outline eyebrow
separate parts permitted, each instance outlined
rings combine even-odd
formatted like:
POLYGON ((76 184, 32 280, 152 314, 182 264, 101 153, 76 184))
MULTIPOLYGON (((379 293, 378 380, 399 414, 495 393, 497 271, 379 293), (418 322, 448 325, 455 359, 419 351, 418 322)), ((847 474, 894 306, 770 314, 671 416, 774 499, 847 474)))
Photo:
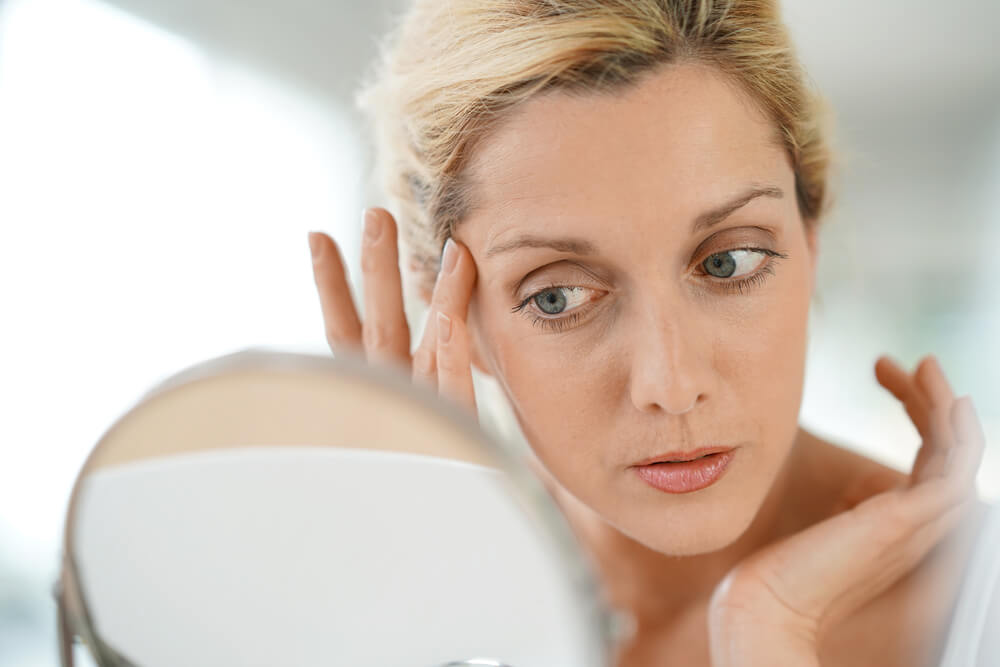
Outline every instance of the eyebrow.
MULTIPOLYGON (((597 253, 596 245, 587 240, 569 237, 554 238, 525 234, 505 243, 491 246, 487 251, 485 257, 490 258, 499 254, 523 248, 549 248, 557 251, 581 255, 592 255, 597 253)), ((691 233, 696 234, 723 222, 727 217, 753 200, 760 197, 783 198, 784 193, 780 188, 772 186, 755 186, 729 201, 696 217, 691 228, 691 233)))
POLYGON ((486 259, 502 253, 522 248, 550 248, 558 251, 580 255, 588 255, 597 254, 596 246, 588 241, 576 238, 554 238, 542 237, 528 234, 518 237, 508 242, 492 246, 486 253, 486 259))
POLYGON ((780 188, 773 186, 755 186, 730 201, 700 215, 695 219, 690 232, 694 234, 709 228, 722 222, 732 213, 757 198, 762 197, 783 198, 784 193, 780 188))

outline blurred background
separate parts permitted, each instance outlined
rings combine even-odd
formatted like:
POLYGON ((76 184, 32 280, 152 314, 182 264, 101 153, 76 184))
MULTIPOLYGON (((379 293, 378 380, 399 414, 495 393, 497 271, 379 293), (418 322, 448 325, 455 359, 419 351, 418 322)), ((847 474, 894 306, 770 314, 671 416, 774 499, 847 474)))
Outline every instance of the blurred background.
MULTIPOLYGON (((322 228, 343 242, 357 277, 361 210, 386 201, 371 183, 371 146, 352 97, 383 33, 405 1, 257 0, 0 0, 0 440, 0 667, 56 665, 54 609, 50 592, 57 573, 61 525, 71 484, 88 451, 107 428, 153 384, 196 362, 253 345, 326 354, 321 317, 313 286, 306 232, 322 228)), ((1000 307, 994 261, 1000 246, 1000 60, 995 49, 1000 3, 993 0, 784 1, 785 15, 811 76, 831 101, 837 116, 840 164, 838 203, 822 235, 819 293, 813 314, 802 422, 809 429, 900 469, 908 469, 919 440, 899 404, 875 382, 872 366, 878 355, 887 352, 911 368, 926 352, 938 355, 958 395, 972 394, 990 442, 978 482, 982 497, 995 501, 1000 495, 1000 307)))

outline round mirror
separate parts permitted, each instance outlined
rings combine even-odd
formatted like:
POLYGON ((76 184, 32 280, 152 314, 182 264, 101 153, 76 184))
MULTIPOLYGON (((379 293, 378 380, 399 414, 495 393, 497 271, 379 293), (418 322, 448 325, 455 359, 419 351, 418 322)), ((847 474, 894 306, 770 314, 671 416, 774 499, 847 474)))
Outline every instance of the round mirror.
POLYGON ((507 665, 511 667, 593 667, 610 664, 610 619, 587 565, 553 501, 528 468, 478 428, 472 417, 387 369, 374 368, 358 360, 250 350, 204 363, 177 375, 147 394, 109 429, 91 453, 76 482, 67 515, 63 570, 58 590, 63 665, 73 665, 72 640, 80 639, 100 666, 175 667, 179 665, 323 665, 380 666, 507 665))

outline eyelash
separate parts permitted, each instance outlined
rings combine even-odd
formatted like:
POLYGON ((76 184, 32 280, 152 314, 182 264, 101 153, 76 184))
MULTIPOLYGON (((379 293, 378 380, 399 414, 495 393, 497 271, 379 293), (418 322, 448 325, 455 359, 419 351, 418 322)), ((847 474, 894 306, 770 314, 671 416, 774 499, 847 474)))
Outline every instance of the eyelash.
MULTIPOLYGON (((556 331, 560 331, 574 324, 590 308, 581 308, 576 309, 566 316, 560 317, 547 317, 541 316, 529 310, 524 311, 524 315, 530 319, 533 325, 539 325, 544 327, 548 327, 556 331)), ((553 283, 536 291, 512 308, 512 312, 518 312, 523 310, 535 297, 544 292, 558 288, 568 288, 573 286, 555 283, 553 283)))
MULTIPOLYGON (((751 289, 762 284, 767 280, 766 275, 774 275, 774 266, 775 260, 771 259, 763 266, 747 276, 735 280, 721 279, 717 278, 711 282, 718 284, 724 289, 732 293, 744 294, 745 290, 751 289)), ((741 247, 739 248, 732 248, 709 255, 709 257, 738 250, 743 250, 762 253, 767 256, 773 258, 787 259, 788 255, 770 249, 750 247, 741 247)), ((699 265, 703 264, 704 260, 699 265)))
MULTIPOLYGON (((735 280, 717 279, 709 281, 718 285, 728 292, 743 294, 747 291, 764 283, 767 279, 766 275, 774 275, 774 266, 775 260, 771 259, 761 268, 746 276, 735 280)), ((589 308, 578 309, 565 317, 546 317, 538 315, 531 311, 524 311, 525 316, 530 318, 532 324, 550 328, 556 331, 561 331, 575 323, 589 308)), ((770 249, 751 247, 737 247, 714 253, 709 256, 740 250, 759 252, 773 258, 787 259, 788 255, 770 249)), ((532 300, 540 294, 552 289, 570 287, 562 284, 553 284, 536 291, 530 295, 513 308, 511 312, 519 312, 525 309, 532 300)), ((709 275, 703 271, 702 275, 709 275)))

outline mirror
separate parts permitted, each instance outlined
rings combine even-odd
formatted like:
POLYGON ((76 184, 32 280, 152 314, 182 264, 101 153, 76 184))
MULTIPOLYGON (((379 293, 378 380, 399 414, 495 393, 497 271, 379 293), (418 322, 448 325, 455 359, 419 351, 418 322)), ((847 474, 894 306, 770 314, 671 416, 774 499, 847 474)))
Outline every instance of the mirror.
POLYGON ((144 396, 104 434, 84 464, 71 495, 64 536, 64 564, 57 589, 63 666, 73 665, 73 640, 81 640, 99 665, 158 667, 182 665, 391 665, 395 666, 504 665, 511 667, 593 667, 610 664, 610 616, 585 561, 555 504, 529 469, 479 428, 471 417, 389 369, 374 368, 359 360, 251 350, 206 362, 174 376, 144 396))

